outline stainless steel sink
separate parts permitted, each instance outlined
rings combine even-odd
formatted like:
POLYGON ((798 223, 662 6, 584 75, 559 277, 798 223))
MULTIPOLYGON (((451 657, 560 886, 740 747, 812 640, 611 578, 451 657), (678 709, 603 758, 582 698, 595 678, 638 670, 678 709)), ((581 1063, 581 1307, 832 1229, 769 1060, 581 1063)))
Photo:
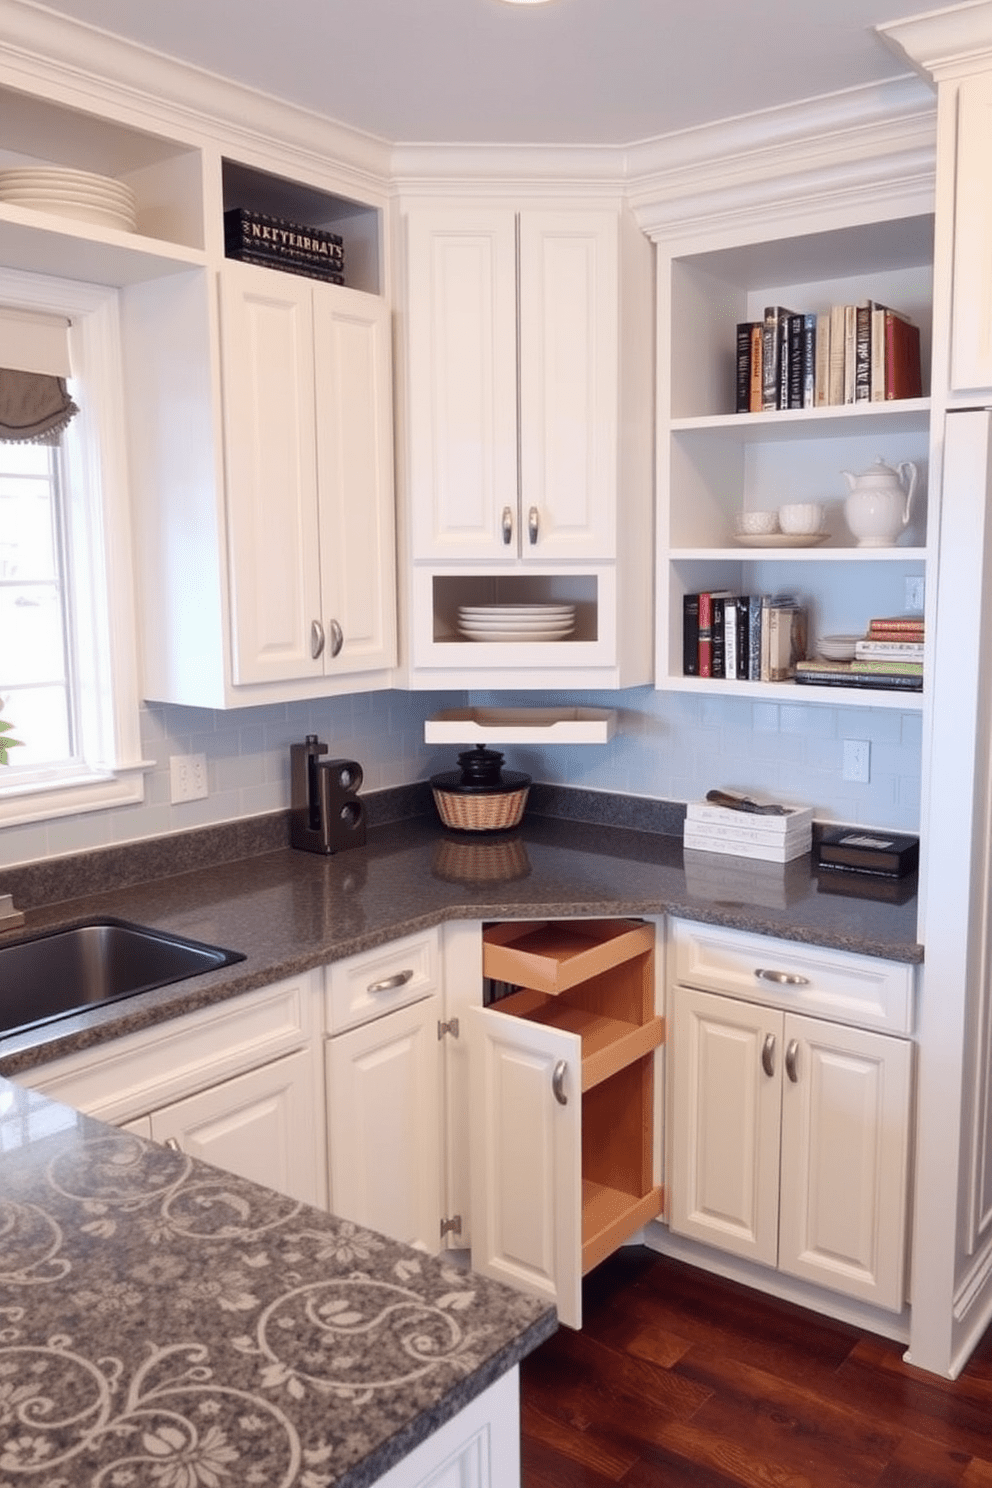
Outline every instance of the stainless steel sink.
POLYGON ((0 1036, 18 1031, 207 972, 246 959, 240 953, 107 917, 0 947, 0 1036))

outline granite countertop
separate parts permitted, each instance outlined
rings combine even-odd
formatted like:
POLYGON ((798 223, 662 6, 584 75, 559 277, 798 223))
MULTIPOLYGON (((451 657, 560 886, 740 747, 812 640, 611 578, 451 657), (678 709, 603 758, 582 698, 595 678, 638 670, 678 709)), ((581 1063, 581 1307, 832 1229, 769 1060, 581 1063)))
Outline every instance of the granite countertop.
POLYGON ((109 1127, 0 1078, 0 1477, 5 1487, 78 1483, 184 1485, 230 1483, 307 1488, 361 1488, 370 1484, 556 1330, 555 1310, 542 1302, 140 1138, 109 1127))
POLYGON ((435 817, 422 816, 369 828, 365 845, 327 858, 281 846, 205 866, 188 866, 194 855, 181 838, 174 839, 173 872, 143 882, 108 886, 97 870, 100 854, 83 855, 83 865, 41 864, 39 874, 0 873, 0 891, 12 888, 27 921, 9 940, 98 916, 113 916, 243 952, 244 961, 118 1003, 0 1038, 0 1074, 14 1075, 44 1062, 449 920, 671 914, 766 935, 912 963, 921 961, 914 880, 890 882, 814 873, 808 856, 783 866, 684 850, 680 835, 531 814, 515 832, 481 836, 444 831, 435 817), (74 897, 54 900, 54 884, 71 884, 74 897))

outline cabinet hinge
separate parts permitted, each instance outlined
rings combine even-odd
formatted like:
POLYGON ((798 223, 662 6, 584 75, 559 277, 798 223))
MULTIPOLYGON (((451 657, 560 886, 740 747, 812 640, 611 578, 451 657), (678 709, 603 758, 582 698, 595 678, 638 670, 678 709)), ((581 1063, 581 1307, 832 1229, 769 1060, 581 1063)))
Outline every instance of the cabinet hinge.
POLYGON ((440 1221, 440 1238, 443 1240, 447 1234, 452 1233, 459 1235, 461 1234, 461 1216, 457 1214, 449 1218, 442 1218, 440 1221))
POLYGON ((459 1019, 455 1017, 446 1022, 438 1020, 438 1040, 440 1041, 446 1034, 450 1034, 454 1038, 459 1038, 459 1019))

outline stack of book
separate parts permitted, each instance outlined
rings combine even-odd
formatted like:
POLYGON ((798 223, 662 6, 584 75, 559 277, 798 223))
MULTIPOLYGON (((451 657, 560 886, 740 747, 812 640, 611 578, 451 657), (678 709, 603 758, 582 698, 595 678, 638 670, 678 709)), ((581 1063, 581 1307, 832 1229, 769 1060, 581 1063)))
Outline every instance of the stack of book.
POLYGON ((903 313, 869 299, 857 305, 836 305, 823 313, 797 312, 781 306, 766 306, 762 320, 737 323, 736 358, 736 412, 757 412, 922 397, 922 376, 919 328, 903 313))
POLYGON ((235 208, 224 212, 225 256, 339 284, 344 285, 344 248, 342 236, 324 229, 310 227, 244 208, 235 208))
POLYGON ((923 686, 924 621, 922 616, 902 615, 872 618, 865 635, 855 644, 855 658, 850 661, 807 660, 798 664, 795 673, 796 683, 898 690, 921 691, 923 686))
POLYGON ((797 662, 805 656, 807 627, 805 609, 793 595, 737 595, 726 589, 687 594, 683 598, 683 675, 735 680, 782 681, 793 677, 797 662))
POLYGON ((717 805, 707 801, 688 803, 684 829, 684 848, 780 863, 788 862, 811 852, 813 810, 809 807, 785 807, 781 814, 759 814, 717 805))

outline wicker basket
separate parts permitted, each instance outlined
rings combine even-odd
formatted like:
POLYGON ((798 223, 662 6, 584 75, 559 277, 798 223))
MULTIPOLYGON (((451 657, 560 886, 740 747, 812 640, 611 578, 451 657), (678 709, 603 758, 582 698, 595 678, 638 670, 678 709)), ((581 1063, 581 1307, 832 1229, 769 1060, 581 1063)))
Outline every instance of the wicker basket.
POLYGON ((445 826, 462 831, 493 831, 504 830, 517 826, 523 815, 529 791, 529 784, 520 788, 499 792, 460 793, 456 790, 450 791, 434 786, 433 795, 438 812, 445 826))

